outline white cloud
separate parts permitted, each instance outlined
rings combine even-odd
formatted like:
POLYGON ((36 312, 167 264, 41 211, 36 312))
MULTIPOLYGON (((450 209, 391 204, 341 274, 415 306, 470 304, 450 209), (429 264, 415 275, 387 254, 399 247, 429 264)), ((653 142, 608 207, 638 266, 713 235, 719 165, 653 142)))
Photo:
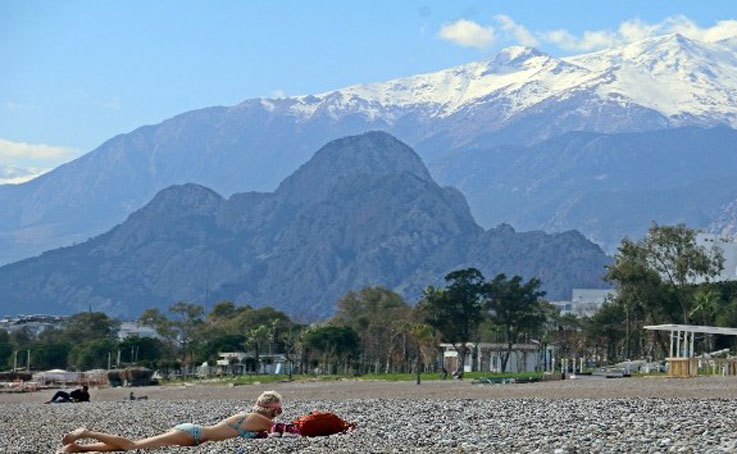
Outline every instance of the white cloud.
POLYGON ((283 98, 287 96, 285 91, 281 89, 275 89, 270 93, 270 97, 273 98, 283 98))
POLYGON ((663 22, 663 27, 669 32, 674 33, 680 33, 687 37, 697 40, 707 42, 713 42, 737 36, 737 20, 725 20, 717 21, 715 25, 704 28, 700 27, 685 16, 681 15, 667 17, 663 22))
POLYGON ((0 163, 4 164, 21 165, 30 165, 29 163, 37 165, 43 164, 50 165, 56 165, 71 159, 78 154, 78 150, 68 147, 47 145, 45 144, 31 144, 24 142, 15 142, 3 139, 0 139, 0 163))
POLYGON ((581 36, 577 36, 564 29, 547 31, 539 34, 543 40, 552 43, 565 50, 582 51, 592 51, 629 43, 651 37, 672 33, 679 33, 691 39, 706 42, 713 42, 728 38, 737 36, 737 20, 723 20, 710 27, 701 27, 683 15, 677 15, 668 17, 657 23, 644 23, 638 18, 621 22, 616 31, 610 30, 585 30, 581 36))
POLYGON ((538 41, 529 30, 527 27, 517 23, 507 15, 498 15, 494 18, 500 25, 501 29, 507 33, 514 41, 522 45, 534 47, 539 45, 538 41))
POLYGON ((565 50, 580 51, 591 51, 615 46, 620 43, 617 34, 606 30, 592 31, 585 31, 582 37, 578 37, 563 29, 548 31, 543 34, 543 38, 547 41, 552 43, 565 50))
POLYGON ((543 36, 546 41, 551 42, 564 49, 570 49, 574 48, 577 44, 578 39, 565 29, 558 29, 544 32, 543 36))
POLYGON ((662 33, 662 24, 647 24, 642 22, 639 18, 635 18, 635 19, 623 22, 619 25, 618 32, 621 38, 626 42, 631 42, 641 40, 662 33))
MULTIPOLYGON (((566 29, 539 31, 530 30, 525 26, 514 21, 510 16, 499 14, 494 17, 503 39, 527 46, 539 46, 541 42, 546 42, 568 51, 581 51, 586 52, 609 48, 656 36, 672 33, 679 33, 687 37, 698 41, 713 42, 737 36, 737 20, 730 19, 717 21, 713 26, 701 27, 684 15, 673 15, 655 23, 646 23, 636 17, 622 22, 614 29, 586 30, 577 35, 566 29)), ((460 19, 452 23, 443 25, 439 32, 438 37, 464 47, 472 47, 483 50, 492 45, 496 40, 497 29, 492 26, 483 26, 476 22, 465 19, 460 19)))
POLYGON ((471 47, 483 50, 489 47, 495 40, 495 31, 493 27, 489 26, 484 27, 475 22, 464 19, 460 19, 450 24, 443 25, 439 33, 439 37, 446 40, 463 47, 471 47))
POLYGON ((33 179, 51 170, 50 168, 24 167, 8 166, 4 167, 0 166, 0 184, 19 184, 33 179))

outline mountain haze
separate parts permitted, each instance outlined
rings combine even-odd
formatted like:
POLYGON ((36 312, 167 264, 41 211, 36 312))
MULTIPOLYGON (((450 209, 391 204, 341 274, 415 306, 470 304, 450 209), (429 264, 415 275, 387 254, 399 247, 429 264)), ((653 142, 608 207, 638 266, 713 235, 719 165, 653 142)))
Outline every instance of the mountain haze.
MULTIPOLYGON (((472 156, 468 153, 510 146, 506 152, 553 150, 540 145, 572 132, 589 132, 609 135, 656 132, 691 126, 706 128, 737 126, 737 48, 731 40, 705 44, 674 33, 607 50, 563 58, 552 57, 532 48, 513 46, 487 59, 439 71, 381 82, 356 85, 319 94, 267 99, 251 99, 232 107, 213 107, 185 113, 155 125, 145 126, 113 138, 85 156, 21 185, 0 185, 0 206, 7 215, 0 218, 0 263, 6 263, 56 247, 86 240, 118 223, 166 186, 195 182, 226 196, 250 190, 271 191, 310 157, 312 151, 330 140, 371 130, 385 130, 415 148, 440 183, 463 187, 465 175, 477 170, 469 165, 483 157, 501 157, 501 162, 514 162, 516 157, 495 153, 472 156), (447 160, 462 157, 452 174, 444 171, 447 160)), ((545 211, 537 224, 534 218, 493 218, 527 228, 569 228, 568 221, 553 221, 545 211)), ((611 230, 602 222, 601 229, 581 226, 583 233, 594 235, 608 246, 620 235, 640 233, 626 225, 611 230)), ((665 188, 654 199, 667 201, 668 211, 654 218, 659 221, 681 217, 675 201, 681 194, 665 188)), ((707 214, 693 227, 704 227, 729 217, 721 200, 703 208, 707 214)), ((645 205, 619 211, 626 217, 653 220, 645 205)), ((545 210, 565 211, 575 192, 559 196, 560 205, 545 210)), ((681 155, 692 168, 699 165, 698 149, 681 155)), ((482 199, 470 197, 473 212, 487 211, 482 199)), ((587 217, 602 218, 603 209, 589 204, 587 217)), ((476 188, 495 200, 506 195, 490 188, 476 188)), ((505 171, 497 161, 488 160, 481 164, 505 171)), ((684 184, 698 187, 700 183, 687 175, 684 184)), ((535 186, 537 181, 520 181, 521 186, 535 186)), ((498 201, 513 205, 515 197, 498 201)), ((559 155, 562 163, 571 160, 568 155, 559 155)), ((585 187, 583 192, 593 193, 596 187, 585 187)), ((484 214, 479 218, 485 223, 491 216, 484 214)), ((657 172, 657 165, 643 170, 657 172)))
MULTIPOLYGON (((653 221, 668 224, 685 223, 690 226, 707 226, 715 219, 722 219, 723 225, 729 226, 729 206, 737 197, 737 130, 725 127, 708 129, 689 127, 666 130, 623 134, 607 134, 583 132, 570 133, 527 147, 508 145, 485 150, 480 149, 459 153, 436 163, 435 174, 440 181, 456 181, 459 189, 467 196, 477 219, 483 226, 507 222, 523 230, 541 228, 546 231, 578 230, 610 252, 615 250, 622 238, 643 236, 653 221)), ((729 227, 721 227, 728 234, 729 227)))
POLYGON ((348 290, 381 284, 398 291, 414 302, 425 285, 441 283, 443 274, 460 267, 475 266, 491 277, 499 272, 542 278, 551 298, 568 296, 573 286, 603 287, 600 276, 609 259, 601 249, 574 231, 551 235, 540 232, 517 233, 505 225, 484 232, 474 221, 464 196, 454 188, 437 186, 415 151, 386 133, 372 132, 329 142, 271 193, 248 192, 235 194, 226 199, 210 189, 194 184, 176 185, 163 190, 119 226, 82 244, 50 251, 37 257, 0 267, 0 292, 6 312, 74 312, 91 307, 119 316, 135 316, 147 307, 166 307, 179 300, 213 302, 224 299, 257 305, 270 304, 300 318, 313 319, 330 315, 338 298, 348 290))

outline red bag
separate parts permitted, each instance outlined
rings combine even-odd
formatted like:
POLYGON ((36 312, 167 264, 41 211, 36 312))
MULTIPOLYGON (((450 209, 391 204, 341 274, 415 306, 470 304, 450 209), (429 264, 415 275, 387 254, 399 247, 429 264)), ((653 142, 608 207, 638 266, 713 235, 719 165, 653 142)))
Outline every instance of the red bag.
POLYGON ((301 416, 293 420, 293 424, 297 427, 300 435, 308 437, 321 436, 326 436, 338 433, 343 433, 356 427, 356 423, 349 423, 331 412, 311 412, 311 413, 301 416))

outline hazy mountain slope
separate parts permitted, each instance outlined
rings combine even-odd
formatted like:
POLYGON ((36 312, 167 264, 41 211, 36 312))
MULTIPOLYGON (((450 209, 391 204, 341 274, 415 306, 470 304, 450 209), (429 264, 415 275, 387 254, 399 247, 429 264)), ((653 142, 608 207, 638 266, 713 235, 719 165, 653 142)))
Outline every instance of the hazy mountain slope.
POLYGON ((727 128, 704 129, 696 128, 677 129, 639 133, 610 135, 591 133, 572 133, 528 147, 503 146, 488 150, 477 150, 457 154, 437 164, 435 170, 437 177, 444 181, 454 181, 476 209, 475 214, 482 224, 508 222, 521 229, 542 228, 549 231, 575 229, 612 251, 623 237, 644 234, 651 222, 670 223, 684 222, 692 226, 705 226, 723 212, 722 206, 737 198, 737 131, 727 128))
POLYGON ((553 298, 567 297, 572 286, 603 286, 599 276, 610 259, 597 247, 576 233, 549 235, 540 232, 516 233, 507 227, 484 232, 473 219, 463 196, 452 188, 442 188, 433 181, 418 156, 410 148, 385 133, 374 132, 330 142, 272 193, 238 193, 226 200, 210 189, 192 184, 173 186, 160 192, 153 200, 114 229, 80 245, 60 249, 0 268, 0 292, 6 312, 73 312, 91 307, 117 315, 134 316, 147 307, 165 307, 179 300, 196 301, 228 299, 258 305, 269 304, 300 317, 313 319, 330 315, 337 299, 348 290, 381 284, 398 290, 414 302, 425 285, 441 282, 443 274, 462 266, 477 266, 491 276, 502 271, 546 278, 544 283, 553 298))

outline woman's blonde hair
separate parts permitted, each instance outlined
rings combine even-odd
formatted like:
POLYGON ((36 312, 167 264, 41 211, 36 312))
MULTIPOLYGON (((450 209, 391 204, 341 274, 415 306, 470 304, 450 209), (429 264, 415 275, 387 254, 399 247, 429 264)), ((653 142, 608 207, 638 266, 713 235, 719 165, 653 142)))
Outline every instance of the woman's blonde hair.
POLYGON ((253 407, 253 412, 263 414, 267 414, 272 410, 276 408, 281 409, 280 404, 282 400, 281 396, 278 392, 274 391, 264 391, 256 400, 255 404, 253 407))

